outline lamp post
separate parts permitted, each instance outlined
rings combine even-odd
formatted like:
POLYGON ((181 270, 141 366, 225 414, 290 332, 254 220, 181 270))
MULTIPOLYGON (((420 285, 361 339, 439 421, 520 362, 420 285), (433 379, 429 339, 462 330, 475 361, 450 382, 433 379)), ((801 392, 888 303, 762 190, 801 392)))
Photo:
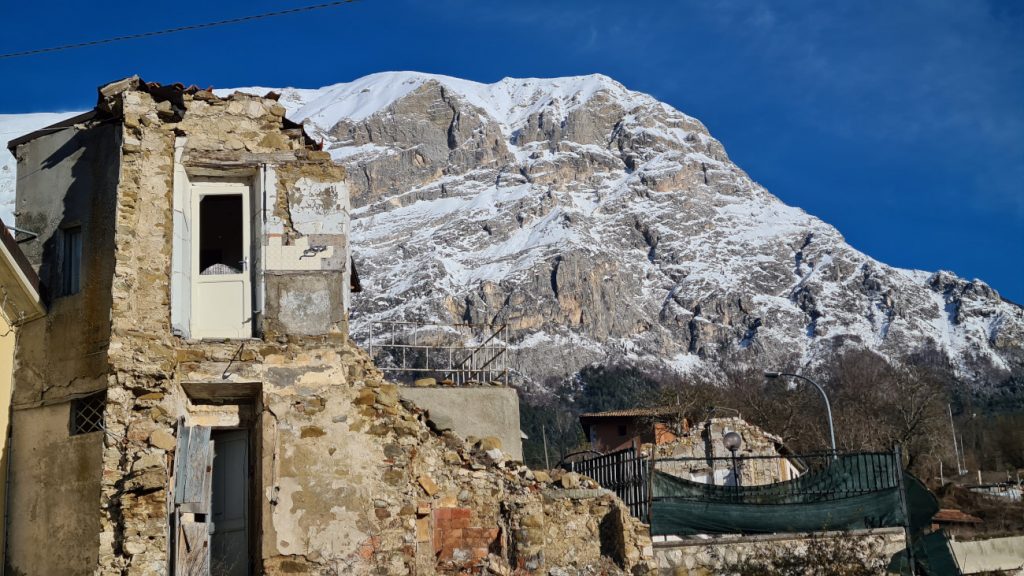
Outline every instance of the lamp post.
POLYGON ((742 442, 742 438, 740 434, 734 431, 730 431, 723 435, 723 444, 728 449, 731 454, 733 474, 734 483, 736 487, 740 487, 741 483, 738 471, 736 459, 736 452, 740 449, 742 442))
POLYGON ((777 379, 785 377, 790 377, 800 379, 809 383, 815 387, 820 393, 824 401, 827 413, 832 452, 834 456, 837 454, 832 413, 829 399, 824 389, 818 384, 812 380, 803 376, 797 374, 776 372, 772 371, 765 371, 764 376, 769 379, 777 379))

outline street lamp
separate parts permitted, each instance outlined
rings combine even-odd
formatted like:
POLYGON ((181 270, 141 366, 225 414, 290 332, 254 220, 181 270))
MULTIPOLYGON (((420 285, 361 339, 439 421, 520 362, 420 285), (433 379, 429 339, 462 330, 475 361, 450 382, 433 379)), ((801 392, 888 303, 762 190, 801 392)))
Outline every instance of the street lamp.
POLYGON ((733 477, 735 484, 737 487, 741 486, 741 483, 738 471, 736 459, 736 453, 740 448, 742 444, 742 438, 740 434, 734 431, 730 431, 723 435, 723 444, 728 449, 731 454, 732 459, 733 477))
POLYGON ((830 403, 827 395, 825 391, 819 384, 808 378, 797 374, 776 372, 772 371, 765 371, 764 376, 769 379, 778 379, 784 377, 790 377, 800 379, 811 384, 820 392, 825 404, 828 420, 832 452, 834 456, 837 454, 832 413, 830 403))

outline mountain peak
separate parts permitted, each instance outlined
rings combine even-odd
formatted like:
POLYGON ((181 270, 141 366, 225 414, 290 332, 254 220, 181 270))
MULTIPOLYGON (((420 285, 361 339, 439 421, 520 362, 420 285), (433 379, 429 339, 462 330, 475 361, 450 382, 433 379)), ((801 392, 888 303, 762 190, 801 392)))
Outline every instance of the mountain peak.
MULTIPOLYGON (((983 282, 963 280, 952 274, 895 269, 850 247, 834 227, 774 197, 738 167, 698 120, 599 74, 558 78, 506 78, 490 84, 419 72, 384 72, 317 89, 275 89, 292 120, 303 122, 347 170, 354 209, 351 235, 365 291, 355 300, 351 326, 358 342, 375 319, 509 325, 512 362, 520 378, 536 381, 571 374, 591 362, 643 364, 660 370, 716 372, 725 360, 756 366, 811 366, 850 346, 869 350, 897 362, 922 350, 938 352, 961 379, 979 386, 995 385, 1024 372, 1024 309, 1003 300, 983 282)), ((0 187, 13 202, 13 159, 5 159, 7 170, 0 173, 0 187)), ((241 88, 261 95, 271 88, 241 88)))
POLYGON ((487 113, 510 131, 521 125, 530 114, 546 106, 557 106, 566 111, 585 103, 597 93, 604 92, 614 99, 625 104, 655 103, 653 98, 627 89, 615 80, 602 74, 549 78, 504 78, 496 82, 488 84, 443 75, 408 71, 374 73, 349 82, 335 84, 316 89, 287 88, 282 90, 260 87, 217 90, 218 94, 224 95, 236 91, 264 94, 273 90, 282 92, 282 103, 288 108, 291 119, 308 122, 320 129, 328 130, 340 121, 360 121, 384 109, 429 82, 436 82, 487 113))

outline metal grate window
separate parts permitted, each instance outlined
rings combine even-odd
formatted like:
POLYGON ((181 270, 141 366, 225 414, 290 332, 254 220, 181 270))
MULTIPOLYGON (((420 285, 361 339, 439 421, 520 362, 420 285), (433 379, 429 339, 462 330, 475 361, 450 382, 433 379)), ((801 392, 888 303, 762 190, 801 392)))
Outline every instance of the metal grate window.
POLYGON ((104 391, 84 397, 72 400, 70 430, 72 435, 84 434, 104 430, 104 412, 106 396, 104 391))

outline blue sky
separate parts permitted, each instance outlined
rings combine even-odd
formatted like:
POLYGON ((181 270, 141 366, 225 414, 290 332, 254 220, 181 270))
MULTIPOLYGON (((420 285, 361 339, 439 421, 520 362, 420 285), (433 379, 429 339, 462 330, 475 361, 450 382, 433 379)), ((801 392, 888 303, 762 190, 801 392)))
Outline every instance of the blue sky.
MULTIPOLYGON (((856 248, 892 265, 930 270, 948 269, 968 278, 981 277, 1008 298, 1024 304, 1024 2, 961 0, 856 1, 842 2, 802 0, 601 1, 361 0, 353 4, 307 14, 46 55, 0 61, 0 113, 81 109, 93 105, 96 85, 138 72, 146 80, 227 87, 249 85, 316 87, 386 70, 419 70, 490 82, 508 76, 555 76, 603 72, 635 90, 645 91, 702 120, 740 166, 780 198, 834 224, 856 248)), ((46 2, 6 2, 1 10, 0 53, 159 29, 311 4, 317 0, 223 0, 216 2, 145 3, 107 0, 100 11, 93 2, 53 0, 46 2)))

